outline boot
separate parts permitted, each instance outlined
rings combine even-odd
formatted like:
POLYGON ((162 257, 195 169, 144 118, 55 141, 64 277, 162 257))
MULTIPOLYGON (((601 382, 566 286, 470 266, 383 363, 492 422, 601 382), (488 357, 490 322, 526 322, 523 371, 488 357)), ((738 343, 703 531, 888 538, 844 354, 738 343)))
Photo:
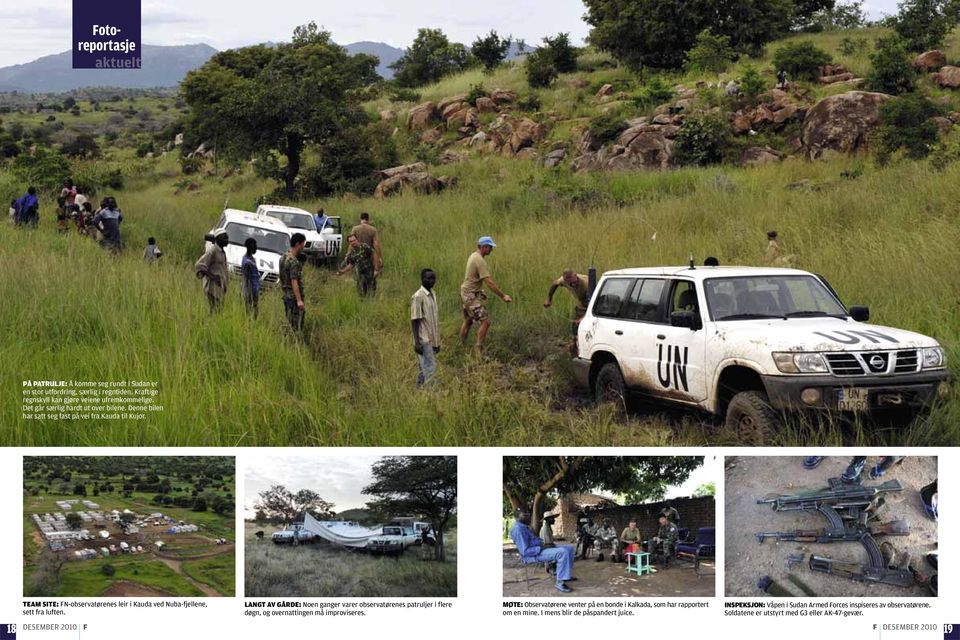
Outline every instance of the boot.
POLYGON ((803 463, 803 467, 808 470, 811 470, 817 467, 823 460, 825 456, 809 456, 804 458, 803 463))
POLYGON ((870 470, 870 478, 875 479, 882 477, 888 469, 903 462, 905 456, 884 456, 879 463, 878 463, 870 470))
POLYGON ((596 562, 602 562, 604 557, 602 552, 600 553, 599 553, 596 559, 596 562))
POLYGON ((866 463, 866 457, 858 456, 859 457, 854 457, 848 467, 841 476, 841 480, 845 483, 850 484, 859 484, 861 475, 866 463))
POLYGON ((937 480, 934 480, 933 482, 923 487, 920 491, 920 496, 926 513, 932 520, 938 520, 938 511, 937 507, 938 499, 938 489, 937 480))

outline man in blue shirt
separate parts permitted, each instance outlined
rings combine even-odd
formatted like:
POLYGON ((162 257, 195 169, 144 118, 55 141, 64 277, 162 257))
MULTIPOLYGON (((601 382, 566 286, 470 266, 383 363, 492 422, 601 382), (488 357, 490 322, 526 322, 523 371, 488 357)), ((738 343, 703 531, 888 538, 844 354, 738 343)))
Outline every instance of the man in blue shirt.
POLYGON ((567 594, 573 590, 564 583, 575 579, 572 575, 572 570, 574 559, 574 548, 570 545, 559 545, 552 548, 544 549, 542 541, 529 526, 531 516, 530 512, 524 509, 518 509, 515 515, 516 522, 511 529, 510 536, 515 544, 524 564, 536 562, 556 562, 556 589, 567 594))

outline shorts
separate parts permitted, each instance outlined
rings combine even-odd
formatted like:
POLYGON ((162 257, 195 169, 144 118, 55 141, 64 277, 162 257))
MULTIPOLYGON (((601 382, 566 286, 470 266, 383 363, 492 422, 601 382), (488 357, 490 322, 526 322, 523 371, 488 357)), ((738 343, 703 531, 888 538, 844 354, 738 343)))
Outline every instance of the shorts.
POLYGON ((475 322, 481 322, 489 318, 489 314, 484 304, 487 299, 486 295, 482 292, 461 294, 463 305, 463 315, 465 319, 475 322))

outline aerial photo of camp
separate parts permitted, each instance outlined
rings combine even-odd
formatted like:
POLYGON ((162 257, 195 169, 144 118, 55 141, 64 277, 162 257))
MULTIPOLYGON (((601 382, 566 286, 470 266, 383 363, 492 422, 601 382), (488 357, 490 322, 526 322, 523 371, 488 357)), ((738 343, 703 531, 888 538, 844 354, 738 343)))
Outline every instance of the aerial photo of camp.
POLYGON ((23 536, 24 596, 111 597, 202 597, 235 595, 235 461, 234 457, 142 456, 95 457, 43 457, 24 457, 23 468, 23 536))
POLYGON ((453 597, 457 595, 457 459, 453 456, 336 456, 267 456, 248 463, 245 480, 245 597, 453 597))

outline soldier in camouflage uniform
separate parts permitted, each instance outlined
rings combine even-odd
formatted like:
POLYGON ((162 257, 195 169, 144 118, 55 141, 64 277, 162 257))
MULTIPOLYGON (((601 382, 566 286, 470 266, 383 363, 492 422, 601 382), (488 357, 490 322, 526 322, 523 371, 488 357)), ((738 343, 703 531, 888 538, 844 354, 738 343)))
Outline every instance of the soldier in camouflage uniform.
POLYGON ((358 292, 362 297, 375 295, 377 285, 375 265, 376 253, 370 245, 360 242, 356 235, 349 235, 348 240, 350 247, 336 274, 341 275, 354 268, 358 292))
POLYGON ((295 334, 302 333, 304 322, 305 306, 304 302, 305 296, 303 287, 302 266, 299 257, 305 245, 305 236, 300 233, 294 233, 290 240, 291 248, 281 259, 279 269, 280 282, 283 293, 283 300, 286 316, 295 334))
POLYGON ((604 559, 603 550, 608 547, 611 551, 611 561, 616 562, 619 555, 619 551, 620 543, 615 529, 608 518, 604 518, 601 523, 596 525, 592 532, 594 539, 594 548, 598 554, 595 562, 600 562, 604 559))
POLYGON ((679 531, 676 525, 669 520, 666 515, 661 514, 659 517, 659 527, 657 535, 648 541, 647 550, 651 557, 655 556, 658 545, 661 548, 663 556, 663 567, 666 568, 669 563, 669 559, 673 556, 679 536, 679 531))

